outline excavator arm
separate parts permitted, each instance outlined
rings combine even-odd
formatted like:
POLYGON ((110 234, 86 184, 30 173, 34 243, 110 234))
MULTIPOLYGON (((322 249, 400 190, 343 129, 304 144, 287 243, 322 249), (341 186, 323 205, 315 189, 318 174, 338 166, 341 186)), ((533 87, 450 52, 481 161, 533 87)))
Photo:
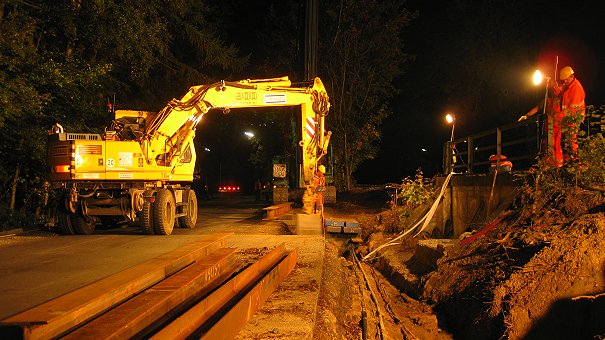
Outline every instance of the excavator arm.
POLYGON ((209 85, 193 86, 180 100, 174 99, 151 119, 139 141, 144 156, 147 163, 161 166, 174 167, 178 165, 180 158, 192 143, 197 125, 206 113, 213 108, 228 112, 232 108, 301 106, 301 115, 302 137, 299 143, 302 148, 303 178, 307 188, 314 186, 313 177, 320 159, 326 154, 331 132, 325 130, 325 118, 329 109, 329 98, 320 78, 315 78, 308 86, 300 87, 293 86, 288 77, 272 78, 273 79, 242 80, 234 82, 223 81, 209 85))

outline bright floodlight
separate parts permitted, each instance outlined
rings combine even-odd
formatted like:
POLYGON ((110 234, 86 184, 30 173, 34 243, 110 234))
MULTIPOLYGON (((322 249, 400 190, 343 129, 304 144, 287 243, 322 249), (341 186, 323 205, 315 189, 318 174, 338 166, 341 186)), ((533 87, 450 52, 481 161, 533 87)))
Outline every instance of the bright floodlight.
POLYGON ((421 148, 422 153, 423 152, 427 152, 427 149, 423 148, 421 148))
POLYGON ((249 138, 251 138, 255 136, 254 133, 247 131, 243 133, 245 134, 244 135, 248 137, 249 138))
POLYGON ((455 118, 453 114, 448 113, 445 118, 446 118, 446 121, 451 124, 454 122, 455 118))
POLYGON ((540 70, 536 70, 534 73, 532 78, 534 85, 539 85, 543 82, 544 78, 544 76, 540 70))

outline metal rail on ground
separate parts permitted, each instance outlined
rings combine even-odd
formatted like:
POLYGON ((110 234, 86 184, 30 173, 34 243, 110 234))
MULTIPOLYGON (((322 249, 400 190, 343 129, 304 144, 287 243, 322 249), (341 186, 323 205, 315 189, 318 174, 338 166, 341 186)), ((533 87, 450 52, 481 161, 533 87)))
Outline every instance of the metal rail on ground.
POLYGON ((69 339, 96 338, 111 339, 134 338, 185 338, 191 336, 211 338, 217 334, 235 336, 259 307, 293 269, 297 261, 297 250, 287 252, 283 243, 259 260, 238 273, 241 267, 235 256, 235 248, 224 248, 224 240, 229 234, 210 235, 204 241, 196 242, 94 283, 6 319, 0 322, 0 338, 43 339, 61 337, 69 339))

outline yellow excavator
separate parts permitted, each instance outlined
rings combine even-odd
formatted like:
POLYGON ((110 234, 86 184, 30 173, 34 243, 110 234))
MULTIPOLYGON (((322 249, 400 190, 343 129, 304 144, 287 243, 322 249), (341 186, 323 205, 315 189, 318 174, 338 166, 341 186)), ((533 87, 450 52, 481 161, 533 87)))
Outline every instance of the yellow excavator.
POLYGON ((321 158, 326 154, 331 132, 325 130, 325 118, 330 107, 328 95, 321 80, 317 78, 300 86, 293 86, 288 77, 267 79, 243 80, 233 82, 223 81, 214 84, 194 86, 179 100, 174 98, 158 113, 129 110, 116 110, 113 122, 103 135, 98 134, 65 132, 60 124, 55 124, 49 131, 47 149, 50 182, 56 197, 56 223, 63 234, 92 234, 98 222, 110 223, 120 220, 140 225, 146 234, 170 235, 175 227, 192 228, 196 226, 198 208, 196 194, 187 184, 193 181, 196 154, 193 141, 196 127, 205 114, 212 110, 220 110, 226 113, 232 108, 301 106, 302 137, 299 144, 302 148, 302 176, 306 190, 303 199, 304 211, 312 211, 312 196, 315 191, 313 178, 321 158))

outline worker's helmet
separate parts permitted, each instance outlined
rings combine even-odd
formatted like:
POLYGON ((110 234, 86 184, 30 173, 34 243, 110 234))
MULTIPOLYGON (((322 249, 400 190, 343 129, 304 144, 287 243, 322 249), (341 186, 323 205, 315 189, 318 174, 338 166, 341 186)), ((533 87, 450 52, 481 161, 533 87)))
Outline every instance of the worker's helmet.
POLYGON ((324 165, 320 165, 319 164, 318 169, 321 173, 325 173, 326 171, 326 169, 324 165))
POLYGON ((569 66, 564 66, 560 71, 560 75, 559 79, 561 80, 565 80, 569 78, 570 76, 574 74, 574 73, 573 69, 569 66))

